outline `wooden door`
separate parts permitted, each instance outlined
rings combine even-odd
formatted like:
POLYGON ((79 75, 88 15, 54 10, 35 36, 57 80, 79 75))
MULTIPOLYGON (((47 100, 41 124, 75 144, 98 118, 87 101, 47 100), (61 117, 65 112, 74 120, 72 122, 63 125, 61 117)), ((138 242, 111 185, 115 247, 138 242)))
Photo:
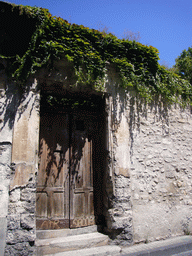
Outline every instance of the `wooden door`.
POLYGON ((94 129, 93 124, 93 116, 82 114, 75 114, 73 115, 71 131, 71 139, 70 162, 70 227, 72 228, 93 225, 95 224, 94 208, 93 185, 93 172, 92 145, 94 137, 93 134, 94 129))
POLYGON ((93 186, 93 169, 92 158, 93 128, 92 118, 82 114, 65 113, 59 114, 44 113, 41 118, 40 133, 39 168, 37 187, 36 208, 37 216, 37 229, 52 229, 71 228, 87 226, 95 224, 94 209, 93 186))
POLYGON ((57 115, 59 114, 54 115, 49 113, 45 113, 41 118, 40 130, 39 161, 39 167, 37 187, 36 202, 36 208, 37 228, 42 229, 53 229, 69 227, 69 200, 68 202, 69 194, 69 143, 68 120, 68 114, 57 115))

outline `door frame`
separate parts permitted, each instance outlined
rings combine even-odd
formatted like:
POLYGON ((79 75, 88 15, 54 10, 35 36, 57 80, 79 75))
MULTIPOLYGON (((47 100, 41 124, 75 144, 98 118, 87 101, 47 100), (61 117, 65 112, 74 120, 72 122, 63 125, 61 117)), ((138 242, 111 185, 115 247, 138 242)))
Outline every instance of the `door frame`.
MULTIPOLYGON (((96 224, 99 225, 104 225, 104 179, 105 159, 104 155, 105 141, 105 126, 104 122, 105 118, 104 116, 105 106, 105 99, 100 96, 95 96, 94 94, 93 99, 94 97, 93 105, 95 101, 95 99, 100 99, 100 103, 98 105, 97 109, 94 109, 94 114, 96 114, 98 119, 100 119, 100 125, 102 126, 101 131, 103 132, 99 134, 100 140, 100 145, 102 145, 102 150, 100 147, 99 152, 100 150, 99 154, 101 158, 102 166, 99 174, 98 175, 98 170, 95 170, 99 167, 93 167, 94 176, 94 180, 98 179, 98 176, 100 175, 99 180, 102 176, 102 182, 97 182, 94 181, 94 204, 96 210, 95 213, 96 224), (99 188, 95 186, 96 183, 97 183, 101 184, 99 188), (98 197, 100 202, 96 202, 98 197), (102 190, 103 191, 98 191, 98 190, 102 190)), ((40 111, 41 113, 50 111, 53 113, 59 110, 59 113, 74 113, 76 112, 69 107, 69 106, 64 109, 62 108, 49 107, 46 111, 42 110, 45 108, 45 102, 42 103, 42 99, 41 102, 41 106, 40 111)), ((37 228, 41 226, 42 227, 38 229, 58 229, 57 225, 44 225, 40 224, 37 219, 37 228)), ((64 93, 63 98, 70 99, 74 99, 79 98, 79 94, 72 95, 70 94, 65 94, 64 93)), ((90 95, 87 97, 82 97, 79 99, 85 100, 89 99, 90 95)), ((42 98, 46 96, 50 94, 42 94, 42 98)), ((57 97, 59 96, 56 94, 51 94, 57 97)), ((69 168, 71 168, 71 164, 69 164, 69 168)), ((66 228, 64 224, 62 228, 66 228)), ((90 101, 91 103, 92 99, 92 97, 90 101)), ((70 145, 70 140, 69 142, 69 147, 70 145)), ((41 116, 40 114, 40 118, 41 120, 41 116)), ((69 129, 69 133, 71 132, 69 129)))

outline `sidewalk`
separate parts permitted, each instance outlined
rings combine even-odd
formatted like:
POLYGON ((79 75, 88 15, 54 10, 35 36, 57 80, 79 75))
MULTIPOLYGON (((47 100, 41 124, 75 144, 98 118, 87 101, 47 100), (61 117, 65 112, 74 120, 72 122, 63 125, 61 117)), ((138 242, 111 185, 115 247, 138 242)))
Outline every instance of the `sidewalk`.
POLYGON ((177 237, 159 241, 157 241, 146 244, 132 245, 134 246, 126 247, 122 248, 121 255, 126 256, 138 256, 136 255, 144 256, 192 256, 192 236, 180 236, 182 237, 177 237))

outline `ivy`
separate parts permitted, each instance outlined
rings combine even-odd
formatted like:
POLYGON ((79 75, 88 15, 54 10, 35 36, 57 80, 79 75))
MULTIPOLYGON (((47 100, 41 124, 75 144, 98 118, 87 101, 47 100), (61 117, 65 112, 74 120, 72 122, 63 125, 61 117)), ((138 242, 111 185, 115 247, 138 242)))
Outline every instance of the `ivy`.
POLYGON ((33 26, 30 42, 26 43, 27 47, 24 53, 17 53, 13 56, 6 52, 0 52, 0 57, 10 59, 10 63, 8 72, 12 78, 21 83, 25 84, 26 79, 32 74, 44 66, 48 65, 48 62, 60 59, 64 56, 68 61, 73 63, 75 69, 75 73, 77 77, 77 83, 88 85, 100 91, 104 90, 104 86, 106 69, 106 63, 112 63, 115 67, 119 75, 121 82, 121 86, 126 90, 131 86, 142 96, 148 100, 152 100, 154 96, 159 95, 160 99, 165 99, 171 102, 178 102, 182 104, 192 104, 192 92, 191 85, 186 81, 182 79, 177 75, 167 70, 158 64, 159 56, 158 50, 151 46, 147 46, 133 41, 121 40, 113 35, 100 32, 96 30, 87 28, 81 25, 71 24, 67 21, 59 17, 53 17, 47 9, 17 5, 11 5, 12 13, 16 13, 18 17, 24 17, 33 22, 33 26))

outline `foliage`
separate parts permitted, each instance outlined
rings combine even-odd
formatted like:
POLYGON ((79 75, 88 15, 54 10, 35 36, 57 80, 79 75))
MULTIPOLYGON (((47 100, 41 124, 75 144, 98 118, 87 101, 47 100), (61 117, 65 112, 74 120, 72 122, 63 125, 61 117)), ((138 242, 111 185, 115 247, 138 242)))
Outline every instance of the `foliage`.
POLYGON ((179 57, 176 59, 176 63, 174 67, 175 68, 175 72, 181 76, 182 78, 187 79, 190 83, 192 86, 192 47, 189 47, 188 50, 183 50, 179 57))
POLYGON ((125 90, 130 86, 134 87, 137 92, 148 100, 152 100, 154 95, 158 95, 162 98, 168 99, 170 102, 177 101, 188 103, 192 98, 191 86, 184 80, 180 79, 180 77, 172 72, 170 72, 158 64, 159 57, 157 49, 151 46, 145 46, 140 43, 123 39, 119 39, 112 34, 102 33, 96 30, 87 28, 81 25, 71 24, 59 17, 53 17, 47 9, 17 5, 12 5, 12 11, 13 13, 16 9, 20 16, 24 15, 35 21, 35 29, 32 34, 31 39, 24 54, 15 54, 15 56, 6 56, 1 54, 0 58, 11 58, 9 69, 12 78, 22 82, 23 84, 30 74, 34 74, 37 70, 51 62, 65 57, 68 61, 73 62, 77 78, 77 83, 87 84, 100 90, 103 90, 106 67, 106 63, 113 63, 121 79, 121 85, 125 90))

